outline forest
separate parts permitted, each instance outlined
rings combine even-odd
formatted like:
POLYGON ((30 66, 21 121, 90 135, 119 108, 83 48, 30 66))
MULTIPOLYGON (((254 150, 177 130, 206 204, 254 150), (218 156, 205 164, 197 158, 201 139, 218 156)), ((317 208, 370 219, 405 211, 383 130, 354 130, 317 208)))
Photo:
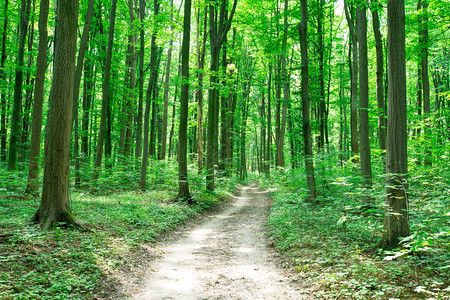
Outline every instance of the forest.
MULTIPOLYGON (((158 246, 239 199, 249 197, 248 207, 262 193, 271 199, 267 210, 251 222, 263 224, 251 234, 264 231, 264 241, 290 275, 289 281, 304 292, 283 299, 450 299, 450 31, 450 9, 447 0, 124 0, 0 0, 0 299, 129 299, 142 283, 159 253, 158 246)), ((245 296, 228 296, 232 299, 260 299, 250 292, 245 296)))

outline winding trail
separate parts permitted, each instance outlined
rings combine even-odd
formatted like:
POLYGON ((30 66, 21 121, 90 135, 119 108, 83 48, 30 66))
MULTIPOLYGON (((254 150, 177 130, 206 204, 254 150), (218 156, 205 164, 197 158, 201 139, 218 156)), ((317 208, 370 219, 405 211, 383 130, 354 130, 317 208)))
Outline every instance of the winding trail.
POLYGON ((153 262, 145 276, 142 289, 131 297, 136 300, 153 299, 246 299, 314 299, 301 289, 298 283, 293 283, 284 270, 277 266, 277 259, 269 247, 264 232, 264 228, 272 201, 267 192, 259 190, 256 184, 241 187, 237 197, 222 211, 216 215, 212 215, 204 222, 192 230, 186 232, 184 237, 172 244, 167 245, 162 248, 163 256, 153 262))

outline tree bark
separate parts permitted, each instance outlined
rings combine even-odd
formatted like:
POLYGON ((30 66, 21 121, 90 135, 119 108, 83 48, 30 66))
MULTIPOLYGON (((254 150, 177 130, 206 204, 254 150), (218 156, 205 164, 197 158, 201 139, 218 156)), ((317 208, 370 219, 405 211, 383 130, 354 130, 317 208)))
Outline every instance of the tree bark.
MULTIPOLYGON (((149 136, 150 114, 150 110, 152 105, 152 101, 151 101, 154 90, 155 83, 157 79, 157 72, 156 68, 157 60, 157 44, 156 46, 157 31, 155 28, 152 35, 151 44, 150 73, 149 81, 146 94, 146 106, 144 116, 144 134, 143 149, 141 169, 140 176, 140 185, 141 189, 145 189, 147 173, 149 152, 149 136)), ((160 4, 158 0, 154 0, 154 12, 155 18, 159 13, 160 4)), ((143 59, 143 57, 140 58, 143 59)))
POLYGON ((373 26, 374 35, 375 39, 376 57, 376 66, 377 64, 376 73, 377 99, 378 117, 378 139, 379 147, 382 151, 386 149, 386 107, 384 91, 384 61, 382 41, 382 37, 380 29, 380 23, 378 11, 382 7, 377 0, 371 0, 371 7, 373 26))
POLYGON ((305 157, 305 169, 307 182, 308 194, 307 200, 312 203, 317 197, 317 193, 315 179, 313 154, 312 149, 312 143, 310 121, 310 111, 309 88, 309 84, 308 80, 309 78, 308 55, 307 32, 307 0, 300 0, 301 8, 301 22, 298 26, 298 30, 300 38, 301 56, 301 92, 303 116, 303 133, 305 157))
POLYGON ((122 120, 122 125, 120 134, 119 149, 119 153, 125 161, 131 155, 132 135, 133 113, 135 102, 136 69, 137 63, 137 37, 135 31, 135 12, 134 1, 130 0, 128 3, 128 8, 130 20, 129 28, 130 32, 128 35, 128 44, 126 54, 126 60, 125 89, 123 95, 122 120))
POLYGON ((103 148, 106 134, 107 126, 107 117, 109 104, 110 90, 110 78, 111 68, 112 52, 114 37, 114 31, 116 14, 117 0, 112 0, 111 4, 110 17, 109 33, 104 75, 103 81, 102 92, 102 99, 101 118, 99 131, 97 143, 97 147, 92 180, 94 181, 99 177, 102 162, 103 148))
POLYGON ((178 199, 185 202, 190 203, 194 202, 190 194, 187 171, 187 138, 188 116, 189 92, 189 59, 191 16, 191 0, 185 0, 183 28, 183 36, 181 52, 182 56, 182 66, 181 70, 182 72, 181 76, 182 82, 180 100, 180 112, 179 135, 179 157, 178 164, 179 182, 178 199))
POLYGON ((135 158, 137 162, 142 154, 142 129, 143 116, 144 78, 144 68, 145 44, 145 33, 144 29, 145 7, 145 0, 139 0, 139 6, 140 28, 139 32, 140 38, 140 47, 139 54, 140 58, 139 63, 139 93, 138 108, 137 117, 136 124, 137 122, 136 137, 136 143, 135 158))
POLYGON ((198 133, 197 150, 198 158, 197 162, 198 166, 198 174, 201 174, 203 171, 203 89, 204 67, 205 55, 206 51, 207 29, 207 18, 208 8, 209 7, 205 6, 204 13, 204 22, 202 43, 201 46, 199 41, 200 29, 200 9, 198 10, 197 19, 197 74, 198 88, 196 92, 196 96, 198 108, 197 113, 197 125, 198 133))
POLYGON ((74 149, 75 171, 75 185, 79 185, 81 183, 80 172, 80 159, 79 142, 78 109, 78 102, 80 85, 84 62, 85 53, 87 48, 87 44, 89 40, 89 35, 91 26, 91 22, 93 14, 94 2, 93 0, 89 0, 86 14, 85 18, 85 22, 78 52, 77 63, 74 76, 73 99, 73 112, 74 134, 74 149))
MULTIPOLYGON (((6 113, 7 107, 6 94, 6 89, 2 89, 0 97, 1 120, 0 121, 1 125, 0 126, 0 161, 6 161, 6 152, 7 138, 6 117, 7 119, 6 113)), ((6 81, 5 70, 4 70, 6 58, 7 57, 6 50, 7 29, 8 25, 8 0, 5 0, 4 17, 4 21, 2 37, 2 49, 0 67, 0 82, 6 81)))
POLYGON ((161 151, 159 157, 160 161, 161 160, 165 159, 166 155, 167 141, 168 106, 169 92, 169 86, 170 74, 172 54, 173 44, 173 32, 174 28, 173 23, 173 0, 170 0, 170 18, 171 26, 170 24, 171 37, 169 41, 168 52, 167 56, 166 69, 164 88, 163 98, 164 103, 162 123, 162 132, 161 147, 161 151))
POLYGON ((212 73, 210 77, 210 87, 208 95, 208 115, 207 138, 207 148, 206 165, 207 169, 206 182, 206 188, 210 191, 214 191, 214 165, 217 160, 217 147, 218 109, 218 99, 219 95, 217 87, 218 82, 219 60, 220 49, 231 26, 231 22, 233 18, 237 3, 237 0, 235 0, 227 23, 224 22, 226 7, 226 0, 223 0, 221 6, 218 25, 216 22, 216 8, 212 0, 209 6, 210 20, 209 19, 210 29, 210 43, 211 51, 210 72, 212 73))
MULTIPOLYGON (((420 57, 419 80, 421 84, 422 88, 422 92, 423 110, 425 122, 425 128, 424 128, 427 140, 430 133, 429 127, 430 107, 430 87, 429 83, 428 62, 428 44, 429 40, 428 33, 428 0, 418 0, 419 18, 419 37, 420 57)), ((429 151, 429 147, 425 144, 425 149, 424 164, 428 166, 432 166, 432 161, 431 152, 429 151)))
POLYGON ((26 193, 36 194, 38 190, 39 163, 41 144, 42 118, 42 114, 44 97, 45 75, 47 64, 47 52, 48 32, 47 28, 49 9, 49 0, 41 0, 40 5, 40 11, 38 28, 39 32, 39 38, 38 55, 36 65, 35 88, 34 100, 32 118, 32 129, 30 149, 29 169, 28 174, 28 181, 26 189, 26 193))
POLYGON ((369 119, 369 96, 368 73, 368 60, 367 37, 367 25, 366 8, 358 5, 356 9, 357 23, 356 29, 358 38, 359 54, 359 110, 360 146, 360 161, 361 173, 363 180, 362 184, 364 188, 372 188, 372 173, 371 166, 370 143, 369 134, 370 136, 369 119))
POLYGON ((351 127, 351 146, 352 154, 355 155, 359 153, 358 134, 358 112, 357 108, 358 98, 358 55, 357 38, 356 33, 354 29, 354 23, 348 9, 347 0, 344 0, 344 8, 347 21, 349 28, 351 39, 352 58, 351 61, 351 107, 350 111, 351 127))
POLYGON ((80 225, 71 213, 68 188, 69 178, 69 153, 72 122, 73 96, 73 88, 77 35, 78 9, 78 0, 57 0, 57 21, 55 33, 55 45, 52 87, 49 102, 49 109, 47 127, 47 136, 45 144, 45 165, 42 196, 39 209, 32 218, 32 222, 39 222, 42 229, 52 229, 57 222, 63 222, 69 225, 80 225))
POLYGON ((392 248, 396 247, 399 242, 399 238, 409 236, 410 233, 408 211, 407 180, 407 122, 406 77, 405 36, 405 5, 404 0, 388 0, 387 6, 388 30, 388 109, 387 132, 386 171, 387 175, 386 190, 384 224, 384 231, 382 245, 392 248))
POLYGON ((290 100, 290 79, 287 70, 287 49, 288 27, 288 0, 284 0, 284 31, 282 45, 281 64, 282 70, 283 100, 281 110, 281 122, 279 130, 279 135, 277 149, 277 166, 283 167, 285 166, 284 151, 284 141, 286 128, 287 116, 287 108, 289 104, 290 100))
POLYGON ((16 170, 17 153, 18 147, 17 142, 20 135, 19 132, 20 114, 22 103, 22 95, 23 73, 24 61, 25 41, 28 27, 30 12, 31 0, 22 0, 21 3, 20 22, 19 27, 19 44, 18 53, 16 61, 15 81, 14 92, 13 113, 11 119, 11 128, 8 159, 8 170, 11 171, 16 170))

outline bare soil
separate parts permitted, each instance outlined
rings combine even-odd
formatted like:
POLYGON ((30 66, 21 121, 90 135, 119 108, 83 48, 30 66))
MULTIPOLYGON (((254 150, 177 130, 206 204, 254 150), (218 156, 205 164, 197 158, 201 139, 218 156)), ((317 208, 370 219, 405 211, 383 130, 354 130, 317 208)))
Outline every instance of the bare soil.
POLYGON ((216 214, 210 215, 200 224, 182 233, 180 238, 157 248, 147 249, 160 257, 148 261, 149 266, 143 276, 140 286, 128 291, 128 297, 138 300, 147 299, 224 299, 313 299, 306 288, 302 287, 300 283, 293 281, 288 269, 281 267, 281 261, 270 246, 266 233, 265 224, 273 201, 266 191, 261 191, 255 183, 248 186, 240 187, 236 197, 221 211, 216 214))

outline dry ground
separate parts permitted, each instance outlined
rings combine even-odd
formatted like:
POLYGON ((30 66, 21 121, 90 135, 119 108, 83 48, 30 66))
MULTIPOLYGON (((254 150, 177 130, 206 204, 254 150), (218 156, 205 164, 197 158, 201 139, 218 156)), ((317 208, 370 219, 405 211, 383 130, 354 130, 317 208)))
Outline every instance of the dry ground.
POLYGON ((202 223, 189 230, 184 232, 181 238, 155 249, 149 249, 149 251, 161 253, 160 257, 149 262, 147 270, 142 279, 139 287, 135 286, 127 292, 131 299, 241 299, 313 299, 309 292, 297 282, 293 282, 287 269, 282 268, 279 259, 269 244, 264 228, 272 201, 266 191, 260 191, 255 183, 241 187, 231 203, 217 214, 211 215, 202 223))

